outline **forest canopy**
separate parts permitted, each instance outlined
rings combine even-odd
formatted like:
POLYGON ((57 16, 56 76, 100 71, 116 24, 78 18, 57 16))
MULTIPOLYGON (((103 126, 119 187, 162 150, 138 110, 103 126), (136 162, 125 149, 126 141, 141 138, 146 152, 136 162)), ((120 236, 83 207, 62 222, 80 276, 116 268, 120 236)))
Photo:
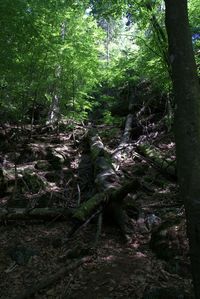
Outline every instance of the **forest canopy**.
MULTIPOLYGON (((151 82, 152 88, 161 91, 165 94, 171 94, 171 72, 167 54, 167 40, 164 19, 164 1, 66 1, 62 0, 50 1, 30 0, 26 1, 20 0, 13 1, 5 0, 0 3, 0 24, 3 29, 0 33, 0 111, 1 121, 22 122, 28 123, 35 122, 54 122, 62 117, 86 120, 91 115, 90 111, 100 111, 100 115, 105 122, 114 122, 110 110, 116 100, 123 101, 124 94, 141 82, 146 81, 151 82)), ((198 20, 200 9, 197 0, 189 0, 190 23, 196 59, 199 66, 200 52, 200 31, 198 20)))

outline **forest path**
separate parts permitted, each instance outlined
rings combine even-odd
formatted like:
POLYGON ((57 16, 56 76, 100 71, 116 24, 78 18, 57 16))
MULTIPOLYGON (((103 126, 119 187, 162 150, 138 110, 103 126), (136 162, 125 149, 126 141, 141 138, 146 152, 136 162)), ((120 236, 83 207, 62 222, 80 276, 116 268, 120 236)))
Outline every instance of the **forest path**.
MULTIPOLYGON (((10 223, 2 221, 0 240, 1 249, 0 254, 0 299, 12 298, 21 293, 23 289, 32 288, 34 284, 56 272, 67 263, 86 254, 92 255, 92 259, 62 278, 61 281, 35 294, 35 298, 78 298, 82 297, 94 299, 123 298, 190 298, 191 288, 185 231, 184 217, 180 203, 177 199, 176 183, 165 179, 147 160, 132 154, 133 150, 137 144, 138 140, 134 140, 123 152, 119 166, 119 171, 128 179, 135 177, 143 180, 149 188, 127 195, 134 203, 134 208, 139 214, 130 217, 133 224, 132 236, 128 244, 124 240, 115 224, 104 220, 97 248, 94 245, 98 226, 95 220, 79 231, 68 241, 66 237, 73 224, 70 219, 60 223, 57 218, 50 219, 46 222, 39 221, 15 221, 10 223), (158 233, 153 246, 155 253, 150 249, 149 243, 152 238, 154 221, 157 216, 166 226, 159 231, 165 232, 163 240, 158 233), (161 253, 165 252, 163 260, 156 258, 161 253), (178 223, 174 220, 177 215, 181 216, 178 223), (84 253, 81 248, 86 248, 84 253)), ((1 185, 2 195, 0 199, 0 207, 19 208, 49 207, 53 208, 64 207, 71 209, 76 208, 79 201, 83 201, 91 197, 94 193, 94 187, 93 168, 90 160, 88 148, 83 139, 88 129, 81 125, 69 126, 62 132, 53 132, 48 128, 35 128, 32 140, 28 141, 28 135, 26 130, 20 134, 12 127, 6 128, 6 139, 5 128, 1 130, 1 148, 2 166, 5 176, 4 181, 1 185), (18 183, 16 189, 14 167, 16 163, 18 174, 18 183)), ((98 131, 108 151, 112 153, 119 144, 121 136, 121 130, 112 126, 99 126, 98 131)), ((171 149, 171 140, 165 136, 159 143, 159 147, 165 151, 171 149)))

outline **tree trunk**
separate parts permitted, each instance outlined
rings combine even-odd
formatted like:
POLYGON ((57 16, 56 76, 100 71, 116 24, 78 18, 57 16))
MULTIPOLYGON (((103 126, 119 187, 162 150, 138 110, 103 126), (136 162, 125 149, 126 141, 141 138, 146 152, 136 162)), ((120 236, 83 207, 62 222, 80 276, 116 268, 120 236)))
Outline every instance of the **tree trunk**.
POLYGON ((178 177, 182 199, 184 200, 186 212, 188 236, 190 244, 190 251, 192 268, 192 272, 196 298, 200 298, 200 89, 192 46, 191 34, 189 28, 189 24, 187 10, 187 0, 165 0, 166 8, 166 26, 169 44, 169 56, 172 67, 172 76, 176 107, 175 116, 175 132, 177 159, 177 163, 178 177))
POLYGON ((53 94, 52 98, 52 102, 50 107, 48 115, 48 119, 47 124, 51 124, 52 125, 56 123, 59 119, 59 107, 60 109, 59 105, 60 100, 58 95, 57 94, 53 94))

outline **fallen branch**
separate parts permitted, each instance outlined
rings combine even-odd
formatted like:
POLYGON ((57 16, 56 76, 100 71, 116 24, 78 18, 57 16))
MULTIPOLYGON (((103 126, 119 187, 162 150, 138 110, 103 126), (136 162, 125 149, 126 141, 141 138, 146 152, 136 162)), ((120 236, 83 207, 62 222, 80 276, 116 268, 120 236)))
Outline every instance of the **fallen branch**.
POLYGON ((75 223, 75 224, 72 228, 67 235, 67 238, 63 239, 63 244, 67 241, 74 236, 74 234, 78 232, 80 229, 85 227, 97 216, 102 212, 102 208, 100 208, 96 211, 89 217, 83 222, 81 220, 77 219, 74 216, 74 220, 78 220, 78 223, 75 223))
POLYGON ((93 196, 93 197, 86 201, 81 204, 74 213, 73 215, 73 219, 75 219, 81 222, 85 222, 93 213, 96 210, 100 207, 100 205, 106 202, 106 194, 104 193, 98 193, 93 196))
POLYGON ((30 288, 26 290, 22 293, 17 295, 14 299, 29 299, 35 294, 43 289, 48 287, 50 286, 51 287, 57 283, 57 281, 62 279, 68 272, 73 270, 80 266, 84 263, 91 261, 91 257, 84 257, 64 267, 60 270, 57 270, 55 274, 53 275, 51 275, 46 278, 42 280, 37 284, 34 285, 30 288))
POLYGON ((145 144, 139 145, 138 148, 139 153, 140 153, 145 156, 148 160, 159 172, 165 176, 174 180, 176 180, 177 176, 176 175, 176 161, 172 159, 169 157, 164 156, 156 147, 147 143, 145 144))
POLYGON ((71 209, 65 208, 35 208, 31 209, 21 208, 7 208, 8 209, 4 208, 0 209, 0 221, 22 220, 26 221, 37 220, 51 220, 55 219, 60 221, 63 220, 67 220, 72 213, 71 209))

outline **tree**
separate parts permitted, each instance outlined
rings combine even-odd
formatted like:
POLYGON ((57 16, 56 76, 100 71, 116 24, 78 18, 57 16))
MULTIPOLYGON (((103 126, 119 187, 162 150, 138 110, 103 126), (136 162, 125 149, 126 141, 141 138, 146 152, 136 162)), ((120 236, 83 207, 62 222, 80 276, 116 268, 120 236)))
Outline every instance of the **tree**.
POLYGON ((101 75, 101 63, 99 59, 100 53, 100 43, 103 37, 103 33, 92 16, 86 14, 87 1, 75 1, 51 0, 47 1, 33 0, 21 1, 23 0, 17 0, 13 3, 7 0, 0 3, 0 25, 2 29, 0 33, 0 51, 1 55, 0 68, 0 108, 1 118, 24 122, 30 121, 30 117, 38 107, 43 106, 47 116, 47 110, 49 110, 49 120, 53 121, 59 113, 65 116, 71 116, 85 118, 92 105, 89 95, 92 88, 100 81, 101 75))
POLYGON ((175 117, 175 133, 177 160, 178 176, 181 196, 184 201, 186 213, 188 238, 189 238, 191 262, 192 272, 196 298, 200 298, 200 89, 194 55, 193 53, 192 42, 187 11, 187 0, 165 0, 166 8, 166 27, 168 36, 169 48, 169 56, 172 68, 172 79, 176 106, 175 117))

